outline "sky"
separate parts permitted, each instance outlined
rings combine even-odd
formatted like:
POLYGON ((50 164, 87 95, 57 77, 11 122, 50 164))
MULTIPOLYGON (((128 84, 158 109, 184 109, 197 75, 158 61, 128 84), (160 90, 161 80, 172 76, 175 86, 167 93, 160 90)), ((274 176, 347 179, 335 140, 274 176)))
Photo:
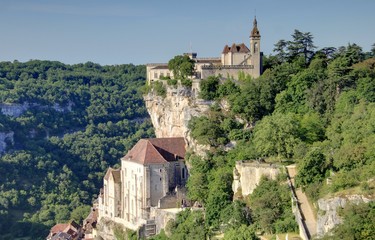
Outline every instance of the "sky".
POLYGON ((108 0, 0 0, 0 61, 12 61, 17 60, 23 62, 33 59, 60 61, 67 64, 83 63, 89 61, 105 65, 134 63, 141 64, 166 62, 177 55, 192 51, 198 53, 198 57, 219 57, 225 45, 235 43, 248 43, 254 17, 256 15, 261 36, 261 50, 267 55, 271 54, 275 43, 281 39, 290 40, 295 29, 305 32, 310 32, 314 37, 314 42, 317 48, 346 46, 350 43, 355 43, 362 47, 364 51, 370 51, 371 45, 375 43, 375 0, 235 0, 231 1, 217 0, 108 0))

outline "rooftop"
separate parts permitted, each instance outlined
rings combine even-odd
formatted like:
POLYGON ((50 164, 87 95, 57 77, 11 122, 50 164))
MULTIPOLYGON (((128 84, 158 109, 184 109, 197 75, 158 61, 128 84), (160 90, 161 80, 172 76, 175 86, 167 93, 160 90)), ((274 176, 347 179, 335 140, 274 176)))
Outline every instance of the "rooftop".
POLYGON ((137 144, 122 158, 122 160, 136 162, 144 165, 155 164, 163 164, 169 162, 175 161, 179 159, 184 159, 186 150, 185 149, 185 143, 184 138, 178 137, 173 138, 161 138, 143 139, 139 140, 137 144))

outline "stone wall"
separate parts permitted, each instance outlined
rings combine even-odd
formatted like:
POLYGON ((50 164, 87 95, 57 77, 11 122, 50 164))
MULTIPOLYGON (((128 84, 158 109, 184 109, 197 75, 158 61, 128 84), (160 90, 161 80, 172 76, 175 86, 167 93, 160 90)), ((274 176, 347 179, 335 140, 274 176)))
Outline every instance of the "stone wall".
POLYGON ((175 220, 177 216, 178 213, 183 210, 182 208, 164 209, 155 208, 151 208, 151 217, 154 217, 156 226, 156 234, 160 233, 160 231, 166 227, 168 222, 171 220, 175 220))
POLYGON ((358 204, 363 202, 367 203, 373 200, 360 195, 349 195, 341 197, 336 197, 325 199, 319 199, 317 203, 318 204, 317 225, 317 235, 321 237, 322 236, 327 233, 337 225, 341 223, 342 220, 336 211, 341 208, 344 208, 346 204, 350 203, 354 204, 358 204))
POLYGON ((235 198, 240 197, 245 197, 252 193, 259 183, 262 176, 266 176, 272 179, 276 179, 277 175, 281 172, 281 167, 273 164, 262 163, 258 163, 253 161, 237 161, 234 170, 234 180, 232 186, 235 198))
POLYGON ((215 76, 220 75, 224 78, 227 78, 228 76, 238 80, 239 71, 240 72, 242 72, 246 74, 255 77, 253 78, 257 77, 254 69, 253 66, 247 66, 247 68, 243 67, 242 69, 234 68, 235 67, 230 68, 230 67, 215 68, 211 68, 203 69, 201 73, 201 78, 204 79, 205 79, 210 76, 215 76))

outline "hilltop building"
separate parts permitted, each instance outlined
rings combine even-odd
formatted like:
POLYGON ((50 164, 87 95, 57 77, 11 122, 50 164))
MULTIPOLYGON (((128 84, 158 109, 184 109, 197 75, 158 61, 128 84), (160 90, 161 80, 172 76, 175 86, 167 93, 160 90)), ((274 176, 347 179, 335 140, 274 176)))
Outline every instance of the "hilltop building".
MULTIPOLYGON (((98 222, 102 218, 110 219, 114 222, 123 224, 127 228, 135 230, 149 223, 151 219, 149 210, 153 207, 162 207, 164 198, 170 202, 170 197, 176 188, 185 185, 188 177, 187 169, 184 163, 185 153, 185 143, 184 138, 176 137, 178 138, 164 138, 142 139, 121 159, 121 169, 115 169, 109 168, 104 178, 104 187, 99 197, 99 213, 98 222)), ((151 229, 151 233, 155 234, 155 228, 151 229)))
MULTIPOLYGON (((204 79, 210 76, 219 75, 225 77, 229 76, 238 79, 238 74, 242 72, 256 78, 260 76, 262 72, 262 57, 263 53, 261 51, 261 36, 257 24, 256 18, 254 18, 252 30, 250 34, 250 44, 248 48, 244 43, 238 44, 233 43, 231 46, 225 45, 220 57, 206 58, 197 58, 197 53, 186 53, 189 57, 195 61, 195 74, 191 79, 204 79)), ((158 64, 147 64, 147 81, 150 82, 159 80, 164 77, 168 77, 173 78, 173 72, 168 69, 168 63, 160 63, 158 64)))

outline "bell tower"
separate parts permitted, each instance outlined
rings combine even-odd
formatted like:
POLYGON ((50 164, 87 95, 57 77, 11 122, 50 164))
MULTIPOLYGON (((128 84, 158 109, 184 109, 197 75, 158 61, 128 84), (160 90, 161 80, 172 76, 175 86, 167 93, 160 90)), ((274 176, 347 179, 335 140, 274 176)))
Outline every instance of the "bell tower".
POLYGON ((254 66, 254 72, 253 76, 255 77, 259 77, 262 72, 262 55, 260 51, 260 40, 261 38, 260 33, 257 26, 257 20, 255 16, 253 22, 253 27, 250 36, 250 53, 251 55, 249 64, 254 66))

